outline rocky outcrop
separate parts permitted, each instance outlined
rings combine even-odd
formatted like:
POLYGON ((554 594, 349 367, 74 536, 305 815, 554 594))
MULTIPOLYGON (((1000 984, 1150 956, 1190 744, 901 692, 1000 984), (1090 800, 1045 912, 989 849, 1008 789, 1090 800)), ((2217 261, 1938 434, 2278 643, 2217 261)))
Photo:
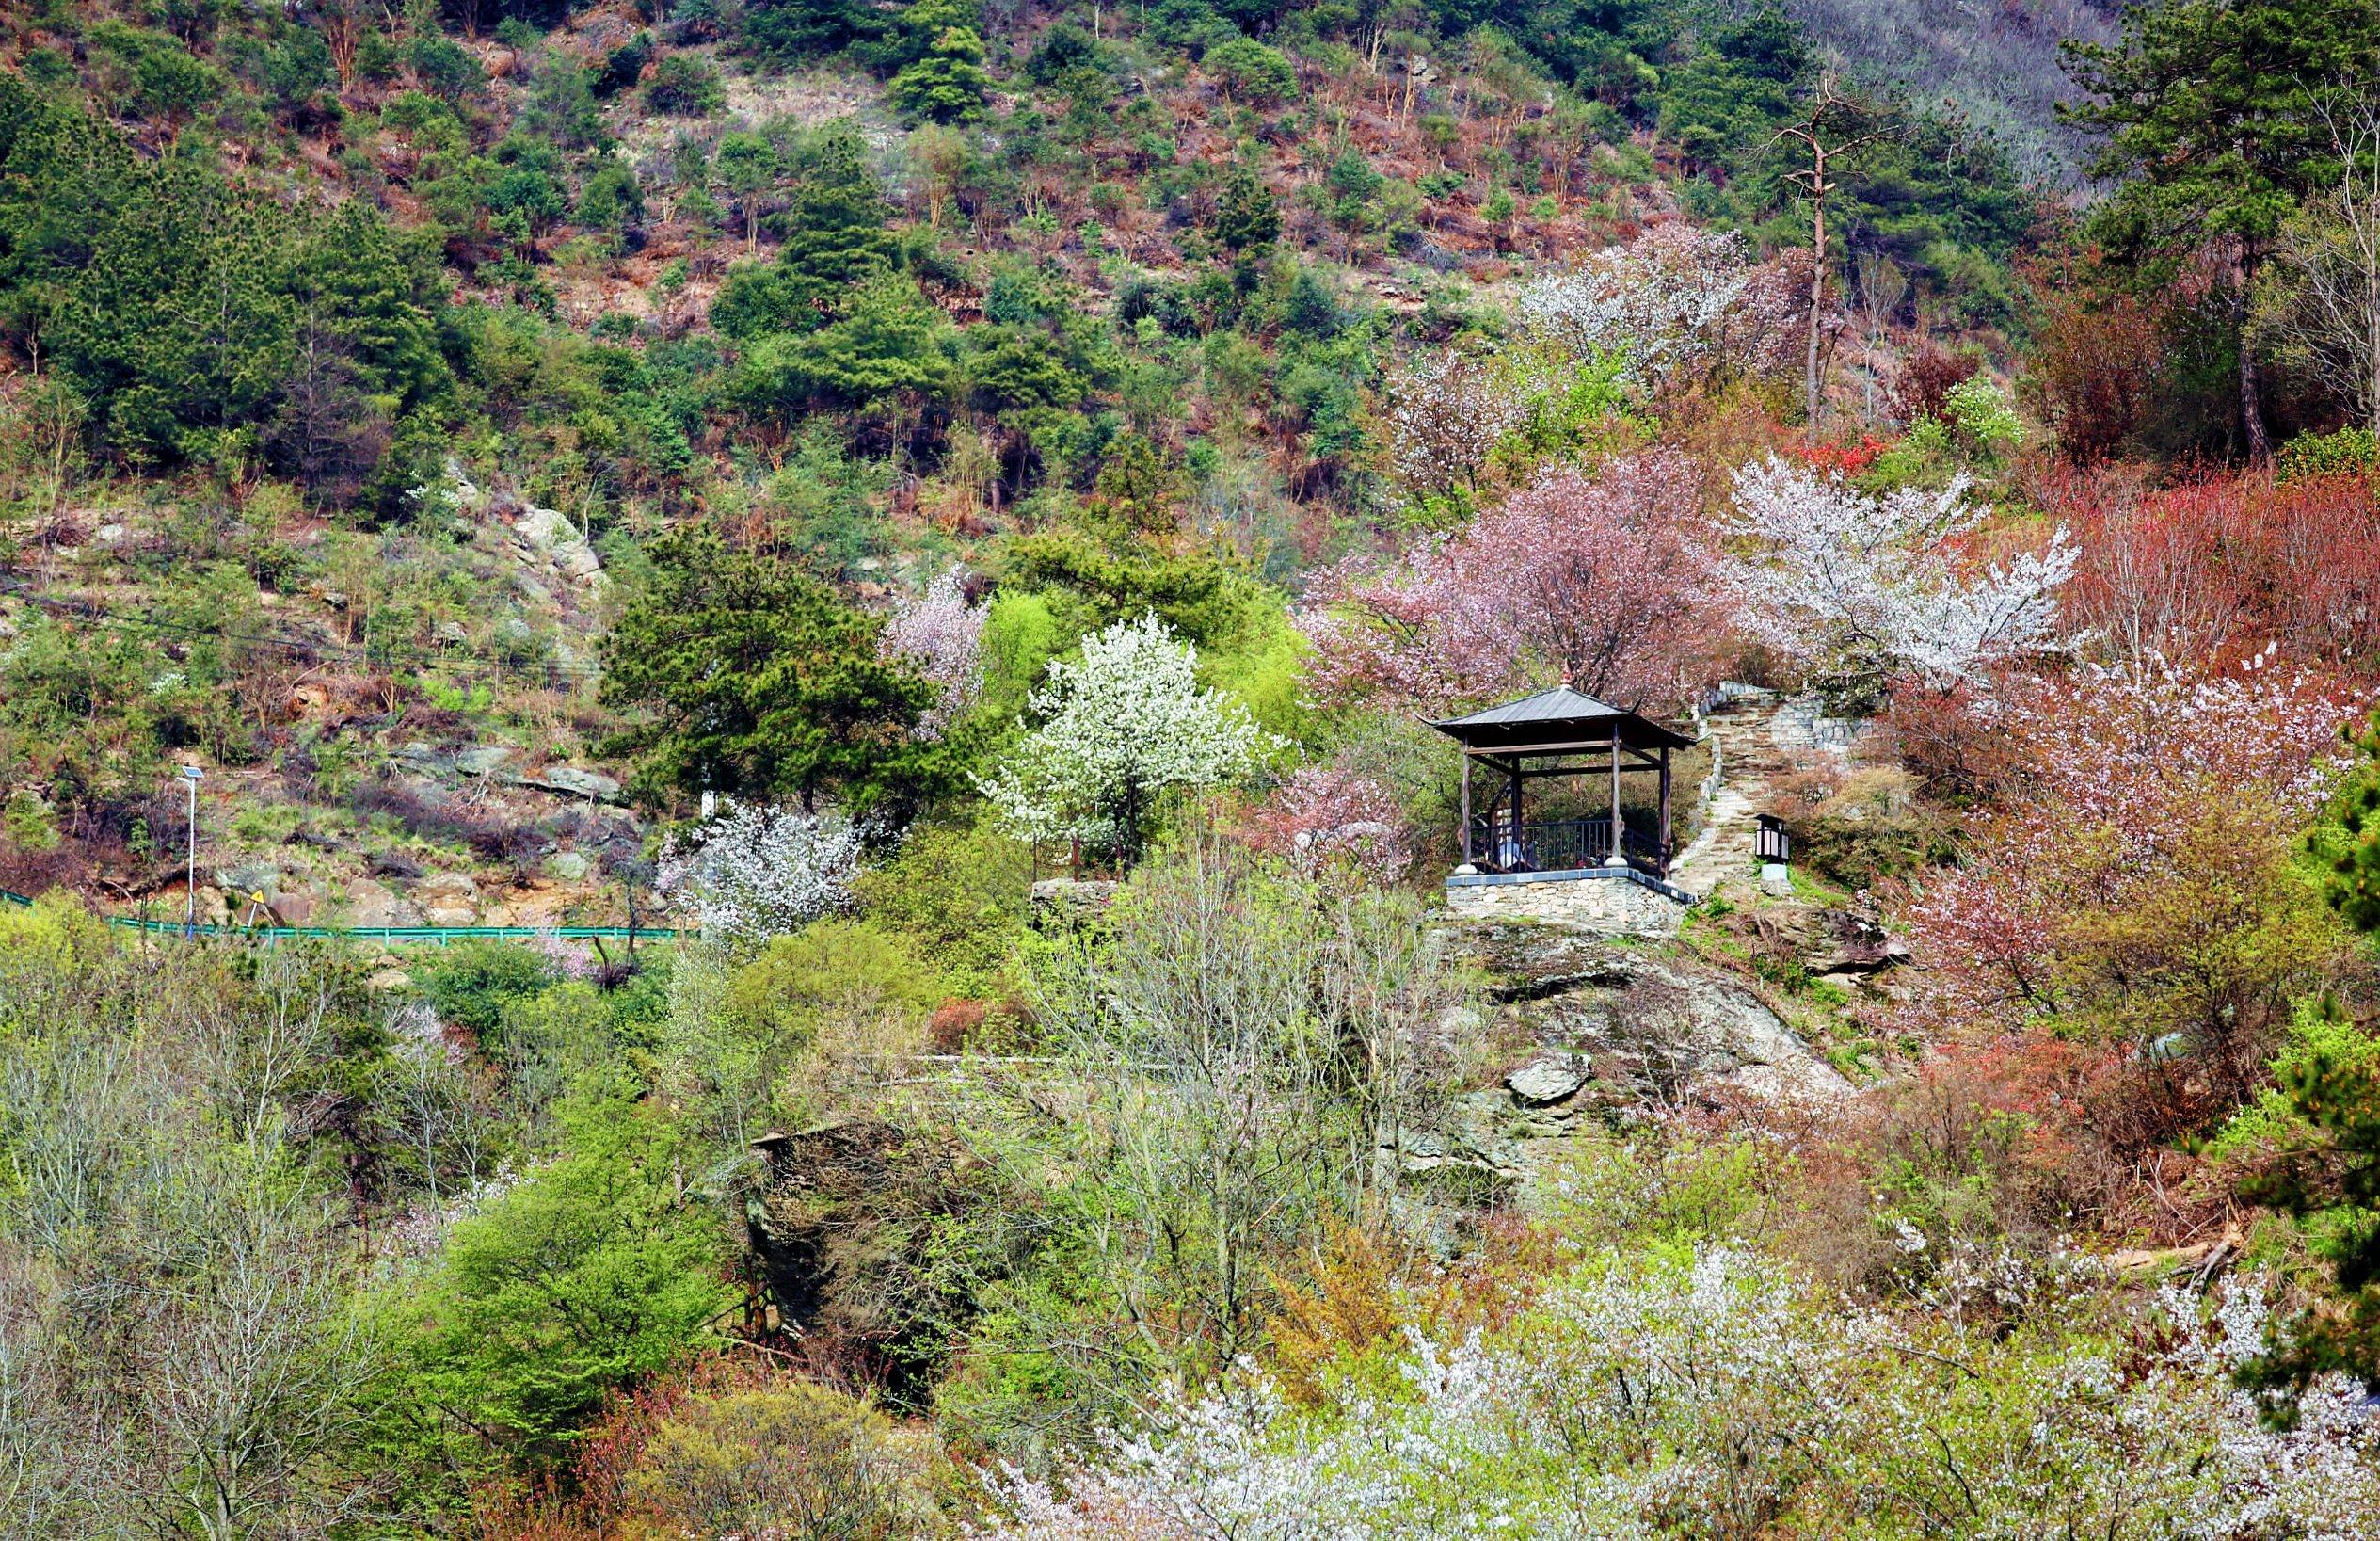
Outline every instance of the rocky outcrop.
POLYGON ((1036 927, 1067 927, 1094 917, 1110 903, 1121 885, 1111 880, 1058 877, 1034 881, 1030 890, 1030 921, 1036 927))
POLYGON ((578 528, 562 512, 521 501, 515 503, 499 502, 495 507, 500 516, 508 516, 513 531, 515 554, 534 574, 548 573, 560 582, 581 587, 591 594, 599 593, 607 581, 599 557, 578 528))
POLYGON ((1461 1032, 1512 1050, 1513 1061, 1498 1084, 1459 1096, 1446 1127, 1408 1142, 1403 1155, 1409 1170, 1461 1164, 1511 1178, 1528 1171, 1543 1152, 1529 1142, 1559 1137, 1590 1126, 1623 1126, 1654 1109, 1738 1098, 1830 1100, 1847 1095, 1852 1087, 1738 977, 1712 965, 1557 926, 1483 922, 1448 927, 1450 941, 1484 974, 1485 989, 1476 1019, 1457 1024, 1461 1032))

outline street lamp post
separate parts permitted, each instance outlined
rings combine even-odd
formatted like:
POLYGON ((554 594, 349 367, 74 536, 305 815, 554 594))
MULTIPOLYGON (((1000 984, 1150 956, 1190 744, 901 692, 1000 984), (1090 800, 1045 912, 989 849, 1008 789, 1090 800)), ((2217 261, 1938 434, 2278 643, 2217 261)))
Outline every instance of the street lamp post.
POLYGON ((196 924, 196 897, 195 866, 197 827, 196 805, 196 791, 202 775, 201 767, 186 764, 180 768, 187 789, 187 846, 185 937, 194 937, 196 924))

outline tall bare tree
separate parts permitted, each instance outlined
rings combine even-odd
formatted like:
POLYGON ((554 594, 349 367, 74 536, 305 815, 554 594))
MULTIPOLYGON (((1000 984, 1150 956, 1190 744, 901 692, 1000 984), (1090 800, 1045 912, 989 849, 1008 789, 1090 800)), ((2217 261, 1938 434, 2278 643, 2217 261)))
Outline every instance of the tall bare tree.
POLYGON ((1784 173, 1784 180, 1801 189, 1810 201, 1813 223, 1813 261, 1810 286, 1805 369, 1806 434, 1813 442, 1819 431, 1820 334, 1824 318, 1828 199, 1839 186, 1833 176, 1843 163, 1867 147, 1898 136, 1900 124, 1879 117, 1874 105, 1843 93, 1837 73, 1831 69, 1822 72, 1799 118, 1777 131, 1765 149, 1791 142, 1807 157, 1808 164, 1784 173))
POLYGON ((2285 348, 2298 356, 2324 386, 2349 404, 2366 425, 2380 434, 2380 89, 2369 81, 2340 86, 2317 104, 2340 171, 2334 185, 2311 199, 2296 218, 2284 227, 2273 256, 2284 281, 2267 308, 2267 327, 2285 348))
POLYGON ((1879 355, 1883 352, 1883 339, 1909 293, 1909 284, 1904 269, 1877 251, 1862 252, 1855 263, 1853 309, 1862 325, 1864 347, 1863 420, 1874 423, 1879 355))

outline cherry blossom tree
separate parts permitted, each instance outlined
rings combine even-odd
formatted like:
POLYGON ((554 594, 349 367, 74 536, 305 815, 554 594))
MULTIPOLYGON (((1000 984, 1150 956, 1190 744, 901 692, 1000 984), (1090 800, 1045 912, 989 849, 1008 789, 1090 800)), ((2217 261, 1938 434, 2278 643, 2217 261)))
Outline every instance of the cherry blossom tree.
POLYGON ((1936 708, 1967 712, 2014 761, 1981 787, 1963 861, 1903 903, 1898 917, 1925 964, 1896 1014, 1908 1031, 1969 1049, 2018 1045, 2018 1081, 2056 1082, 2053 1118, 2080 1120, 2076 1137, 2125 1155, 2229 1110, 2260 1082, 2271 1045, 2300 998, 2322 986, 2340 955, 2344 939, 2292 863, 2296 838, 2344 775, 2350 760, 2338 730, 2364 698, 2334 677, 2289 666, 2270 652, 2237 669, 2083 667, 2065 679, 2011 674, 1992 693, 1936 708))
POLYGON ((1331 706, 1358 701, 1428 711, 1506 693, 1547 678, 1631 708, 1679 697, 1703 643, 1712 572, 1691 528, 1699 507, 1692 466, 1673 452, 1653 452, 1614 458, 1593 475, 1571 467, 1553 468, 1455 534, 1426 538, 1385 566, 1359 558, 1320 574, 1305 630, 1315 649, 1307 675, 1315 698, 1331 706))
POLYGON ((1343 864, 1368 881, 1386 887, 1406 876, 1414 858, 1415 835, 1398 798, 1375 777, 1334 763, 1304 766, 1293 774, 1255 819, 1257 844, 1286 856, 1308 876, 1334 864, 1343 864))
POLYGON ((756 940, 795 930, 812 920, 849 907, 852 882, 860 870, 867 829, 836 813, 810 814, 792 810, 727 800, 715 814, 684 834, 671 836, 661 856, 655 888, 664 900, 685 906, 704 933, 733 940, 756 940))
POLYGON ((982 686, 983 643, 987 608, 966 602, 961 570, 954 566, 931 582, 922 595, 897 604, 879 639, 885 660, 905 664, 938 688, 938 699, 923 713, 911 730, 913 738, 924 742, 937 741, 980 698, 982 686))
POLYGON ((1390 376, 1387 418, 1395 470, 1400 483, 1426 499, 1477 491, 1486 478, 1495 448, 1527 420, 1529 393, 1493 362, 1450 352, 1414 361, 1390 376))
POLYGON ((1773 341, 1793 325, 1793 276, 1781 264, 1755 265, 1740 237, 1674 220, 1654 226, 1627 245, 1593 256, 1573 269, 1540 276, 1522 291, 1516 308, 1525 329, 1574 356, 1624 355, 1627 383, 1660 396, 1730 368, 1765 372, 1780 363, 1773 341))
POLYGON ((1077 841, 1128 861, 1139 852, 1155 802, 1169 791, 1222 785, 1247 770, 1279 740, 1261 730, 1238 700, 1197 684, 1195 647, 1181 640, 1152 613, 1136 622, 1120 621, 1084 641, 1079 661, 1052 661, 1045 683, 1030 696, 1030 710, 1043 721, 992 778, 977 783, 1016 833, 1028 839, 1077 841))
POLYGON ((2041 549, 1977 566, 1959 559, 1956 545, 1980 526, 1989 508, 1968 501, 1969 482, 1962 474, 1941 491, 1904 487, 1877 497, 1774 455, 1737 473, 1733 508, 1723 527, 1740 550, 1724 574, 1749 631, 1788 656, 1829 663, 1864 676, 1907 674, 1936 689, 1982 681, 1993 667, 2016 659, 2065 650, 2055 592, 2074 571, 2079 553, 2060 525, 2041 549))

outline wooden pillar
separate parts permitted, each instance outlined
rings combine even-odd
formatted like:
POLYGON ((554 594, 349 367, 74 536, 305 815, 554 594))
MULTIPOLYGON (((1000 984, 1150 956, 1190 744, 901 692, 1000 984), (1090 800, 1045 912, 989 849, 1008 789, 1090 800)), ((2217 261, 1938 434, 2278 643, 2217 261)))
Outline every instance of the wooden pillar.
POLYGON ((1531 864, 1525 842, 1523 801, 1524 782, 1518 758, 1511 762, 1509 792, 1511 840, 1517 866, 1525 867, 1531 864))
POLYGON ((1463 866, 1474 865, 1472 826, 1471 776, 1471 756, 1466 747, 1462 757, 1461 788, 1461 838, 1463 866))
POLYGON ((1625 866, 1625 859, 1622 848, 1623 833, 1621 806, 1621 741, 1615 727, 1610 746, 1609 772, 1610 787, 1610 848, 1604 864, 1608 867, 1625 866))
POLYGON ((1659 778, 1659 827, 1658 835, 1661 875, 1665 879, 1668 875, 1672 835, 1670 803, 1671 782, 1670 749, 1665 744, 1660 750, 1659 778))

